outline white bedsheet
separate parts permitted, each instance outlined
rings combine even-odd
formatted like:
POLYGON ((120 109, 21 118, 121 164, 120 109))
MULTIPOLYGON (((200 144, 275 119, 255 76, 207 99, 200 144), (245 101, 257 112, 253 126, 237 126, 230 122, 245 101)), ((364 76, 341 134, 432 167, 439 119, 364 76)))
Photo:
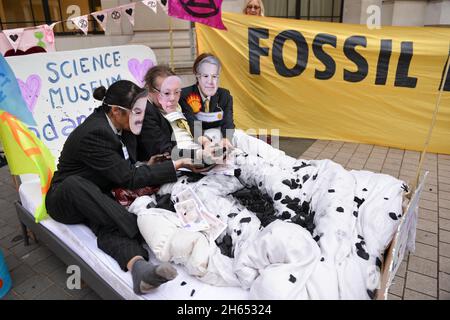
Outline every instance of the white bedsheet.
MULTIPOLYGON (((115 290, 125 299, 134 299, 149 300, 158 299, 162 300, 171 299, 178 299, 182 300, 191 299, 219 300, 236 299, 248 299, 248 291, 242 289, 237 287, 217 287, 206 284, 187 274, 182 267, 176 266, 178 273, 177 278, 161 286, 148 294, 140 296, 134 293, 132 287, 131 273, 122 271, 117 262, 111 257, 97 247, 96 237, 89 228, 83 225, 65 225, 57 222, 49 217, 40 223, 68 246, 72 250, 77 254, 111 286, 115 290), (181 285, 184 281, 185 285, 181 285)), ((19 195, 23 206, 29 213, 33 213, 41 201, 40 185, 38 180, 30 180, 21 184, 19 191, 19 195)))

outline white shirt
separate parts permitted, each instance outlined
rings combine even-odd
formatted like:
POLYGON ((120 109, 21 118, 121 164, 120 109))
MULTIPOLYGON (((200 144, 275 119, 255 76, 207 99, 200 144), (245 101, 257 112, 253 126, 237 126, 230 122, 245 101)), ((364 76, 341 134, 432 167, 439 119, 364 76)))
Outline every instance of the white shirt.
MULTIPOLYGON (((121 136, 122 134, 122 130, 118 130, 114 125, 111 120, 107 114, 105 114, 106 117, 111 128, 115 134, 121 136)), ((128 160, 129 158, 129 156, 127 148, 120 138, 120 141, 122 145, 122 150, 125 160, 128 160)))
POLYGON ((205 100, 210 100, 210 97, 205 97, 199 87, 198 86, 198 90, 202 99, 203 106, 205 102, 205 100))
POLYGON ((109 124, 112 129, 114 133, 121 136, 122 134, 122 130, 118 130, 114 125, 112 122, 112 121, 106 113, 105 114, 105 115, 109 124))
MULTIPOLYGON (((178 127, 177 122, 176 120, 172 119, 171 118, 168 114, 163 114, 163 115, 169 122, 173 130, 173 135, 177 143, 178 148, 181 149, 198 149, 200 146, 196 143, 195 143, 193 138, 190 132, 183 128, 178 127)), ((179 105, 177 108, 177 112, 181 113, 181 108, 179 105)))

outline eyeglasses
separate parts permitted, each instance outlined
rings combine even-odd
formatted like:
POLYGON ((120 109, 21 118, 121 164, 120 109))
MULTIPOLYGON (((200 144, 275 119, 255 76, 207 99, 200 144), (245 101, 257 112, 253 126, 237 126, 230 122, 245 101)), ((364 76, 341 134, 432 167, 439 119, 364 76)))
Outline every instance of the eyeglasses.
POLYGON ((247 9, 250 10, 254 9, 252 10, 258 10, 262 7, 258 6, 249 5, 248 7, 247 5, 247 9))
POLYGON ((181 95, 181 89, 178 89, 174 91, 165 91, 161 92, 161 91, 155 88, 154 88, 158 93, 159 91, 160 96, 164 99, 170 99, 171 95, 175 95, 173 96, 177 97, 181 95))
POLYGON ((137 116, 142 115, 142 114, 144 111, 139 109, 135 110, 129 109, 122 106, 117 105, 113 105, 104 103, 106 105, 110 107, 115 107, 131 112, 132 114, 137 116))
POLYGON ((207 74, 199 73, 201 74, 197 74, 197 77, 205 81, 209 79, 211 77, 213 81, 218 81, 219 79, 219 74, 207 74))

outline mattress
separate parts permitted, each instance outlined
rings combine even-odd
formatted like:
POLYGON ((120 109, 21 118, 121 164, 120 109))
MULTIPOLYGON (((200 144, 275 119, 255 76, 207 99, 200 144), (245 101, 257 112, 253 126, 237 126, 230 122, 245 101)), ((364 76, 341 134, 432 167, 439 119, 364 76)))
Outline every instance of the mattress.
MULTIPOLYGON (((90 229, 84 225, 67 225, 59 223, 49 217, 40 224, 52 233, 79 256, 94 270, 116 291, 125 299, 130 300, 166 300, 170 299, 185 300, 194 300, 198 299, 211 300, 226 300, 231 299, 235 300, 248 299, 248 291, 237 287, 217 287, 206 284, 191 276, 180 266, 175 266, 178 271, 178 276, 173 280, 166 283, 155 289, 150 293, 143 295, 136 295, 133 291, 131 273, 123 271, 115 260, 97 247, 96 237, 90 229)), ((33 179, 25 179, 19 189, 19 195, 23 206, 31 216, 42 200, 39 180, 33 179)), ((157 262, 155 258, 150 254, 152 262, 157 262)))

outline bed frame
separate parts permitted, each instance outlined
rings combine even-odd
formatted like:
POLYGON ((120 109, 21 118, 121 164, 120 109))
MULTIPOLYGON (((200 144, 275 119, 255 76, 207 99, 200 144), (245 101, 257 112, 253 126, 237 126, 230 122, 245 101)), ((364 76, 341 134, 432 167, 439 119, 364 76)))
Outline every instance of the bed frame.
POLYGON ((20 201, 16 201, 15 204, 16 210, 21 227, 24 240, 24 245, 28 247, 30 236, 29 231, 32 232, 34 239, 37 243, 37 239, 42 242, 59 258, 68 265, 76 265, 80 267, 82 279, 85 283, 103 299, 110 300, 123 300, 124 298, 118 293, 94 270, 72 250, 51 232, 41 224, 35 222, 34 216, 27 211, 22 205, 20 201))

